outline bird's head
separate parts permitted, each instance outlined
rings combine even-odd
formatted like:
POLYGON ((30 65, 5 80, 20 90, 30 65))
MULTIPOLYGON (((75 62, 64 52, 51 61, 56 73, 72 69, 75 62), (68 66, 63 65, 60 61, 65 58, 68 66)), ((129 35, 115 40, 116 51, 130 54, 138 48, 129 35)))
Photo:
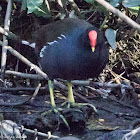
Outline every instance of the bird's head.
POLYGON ((93 53, 95 50, 95 48, 97 40, 97 32, 95 30, 91 30, 90 32, 89 30, 88 36, 90 40, 90 43, 92 51, 93 53))

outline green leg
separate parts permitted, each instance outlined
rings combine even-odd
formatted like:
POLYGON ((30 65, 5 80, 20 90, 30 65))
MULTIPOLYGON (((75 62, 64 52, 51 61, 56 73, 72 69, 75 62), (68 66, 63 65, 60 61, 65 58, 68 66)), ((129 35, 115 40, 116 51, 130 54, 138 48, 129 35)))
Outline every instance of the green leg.
POLYGON ((54 93, 53 82, 50 80, 48 80, 49 91, 50 93, 51 105, 54 107, 56 107, 54 97, 54 93))
POLYGON ((73 94, 72 85, 71 81, 69 81, 67 82, 68 88, 68 107, 69 109, 71 104, 74 106, 80 106, 78 107, 83 106, 88 106, 92 107, 95 112, 97 113, 98 112, 94 105, 87 103, 75 103, 74 97, 73 94))
POLYGON ((71 81, 69 81, 67 82, 68 88, 68 103, 73 103, 71 104, 75 103, 74 97, 73 94, 72 85, 71 81))
POLYGON ((61 113, 57 110, 54 98, 54 86, 52 81, 50 80, 48 80, 49 91, 50 93, 51 104, 53 108, 53 110, 54 112, 59 114, 60 117, 68 128, 69 129, 70 129, 69 125, 67 121, 61 113))

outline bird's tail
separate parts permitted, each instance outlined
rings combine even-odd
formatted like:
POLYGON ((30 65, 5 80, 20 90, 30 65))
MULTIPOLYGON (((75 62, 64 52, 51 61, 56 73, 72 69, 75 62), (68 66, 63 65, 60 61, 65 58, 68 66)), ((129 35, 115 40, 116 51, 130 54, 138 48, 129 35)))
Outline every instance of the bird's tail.
POLYGON ((35 45, 35 43, 31 43, 27 41, 21 39, 21 38, 9 31, 5 30, 1 27, 0 28, 0 33, 6 36, 8 37, 6 38, 8 38, 15 41, 25 45, 27 45, 33 48, 35 48, 36 43, 35 45))

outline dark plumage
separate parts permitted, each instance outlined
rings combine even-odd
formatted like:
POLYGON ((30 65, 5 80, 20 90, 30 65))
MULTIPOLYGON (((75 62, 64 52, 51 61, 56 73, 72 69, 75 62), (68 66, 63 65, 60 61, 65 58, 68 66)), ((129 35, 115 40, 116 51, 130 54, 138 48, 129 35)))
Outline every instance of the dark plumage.
POLYGON ((37 54, 39 58, 39 62, 41 66, 43 71, 47 74, 50 80, 49 83, 49 87, 51 99, 51 103, 53 107, 55 104, 53 93, 53 89, 52 85, 51 80, 55 78, 59 78, 64 79, 69 81, 68 84, 68 102, 70 103, 74 103, 75 101, 73 95, 72 89, 71 80, 78 80, 92 78, 97 77, 102 71, 108 61, 109 53, 104 40, 101 32, 95 27, 89 23, 84 20, 76 19, 66 19, 59 21, 46 25, 36 32, 36 37, 35 39, 36 45, 35 49, 37 54))
POLYGON ((63 19, 65 20, 58 21, 47 25, 43 27, 39 30, 37 31, 36 46, 36 51, 39 57, 39 61, 41 65, 43 71, 48 74, 49 78, 52 79, 57 78, 61 78, 67 80, 76 80, 92 78, 97 77, 102 71, 108 61, 108 50, 106 46, 101 32, 95 27, 89 23, 83 20, 77 19, 63 19), (97 39, 96 43, 95 50, 93 53, 91 49, 90 40, 88 34, 90 30, 95 30, 97 33, 97 39))

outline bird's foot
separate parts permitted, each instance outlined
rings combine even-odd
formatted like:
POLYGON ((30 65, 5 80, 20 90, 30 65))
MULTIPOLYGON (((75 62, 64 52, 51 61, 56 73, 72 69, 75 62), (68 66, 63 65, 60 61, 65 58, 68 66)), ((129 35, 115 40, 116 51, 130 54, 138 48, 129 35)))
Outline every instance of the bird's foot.
POLYGON ((70 108, 75 108, 75 107, 77 108, 78 107, 80 111, 80 108, 82 108, 83 106, 88 106, 91 107, 95 113, 98 113, 98 112, 96 108, 93 104, 90 104, 90 103, 76 103, 74 102, 73 104, 72 102, 68 102, 68 101, 64 102, 61 106, 65 106, 67 104, 67 107, 69 110, 70 108), (68 104, 67 103, 68 103, 68 104))
POLYGON ((51 108, 53 108, 49 110, 42 113, 41 115, 43 116, 47 116, 50 112, 54 112, 56 115, 55 117, 58 118, 57 119, 59 123, 59 118, 60 118, 68 129, 69 131, 70 129, 69 124, 68 123, 64 116, 63 116, 61 112, 64 110, 61 108, 57 108, 52 106, 51 108), (49 112, 49 113, 48 114, 48 112, 49 112), (56 116, 59 116, 57 117, 56 116))
POLYGON ((68 123, 64 116, 62 115, 60 111, 64 110, 62 108, 58 108, 58 109, 55 107, 53 107, 53 111, 57 114, 59 115, 59 116, 62 120, 68 129, 69 131, 70 129, 69 124, 68 123))
POLYGON ((75 107, 79 107, 88 106, 92 108, 95 112, 95 113, 99 113, 98 112, 96 108, 93 104, 85 103, 72 103, 71 106, 75 107))

